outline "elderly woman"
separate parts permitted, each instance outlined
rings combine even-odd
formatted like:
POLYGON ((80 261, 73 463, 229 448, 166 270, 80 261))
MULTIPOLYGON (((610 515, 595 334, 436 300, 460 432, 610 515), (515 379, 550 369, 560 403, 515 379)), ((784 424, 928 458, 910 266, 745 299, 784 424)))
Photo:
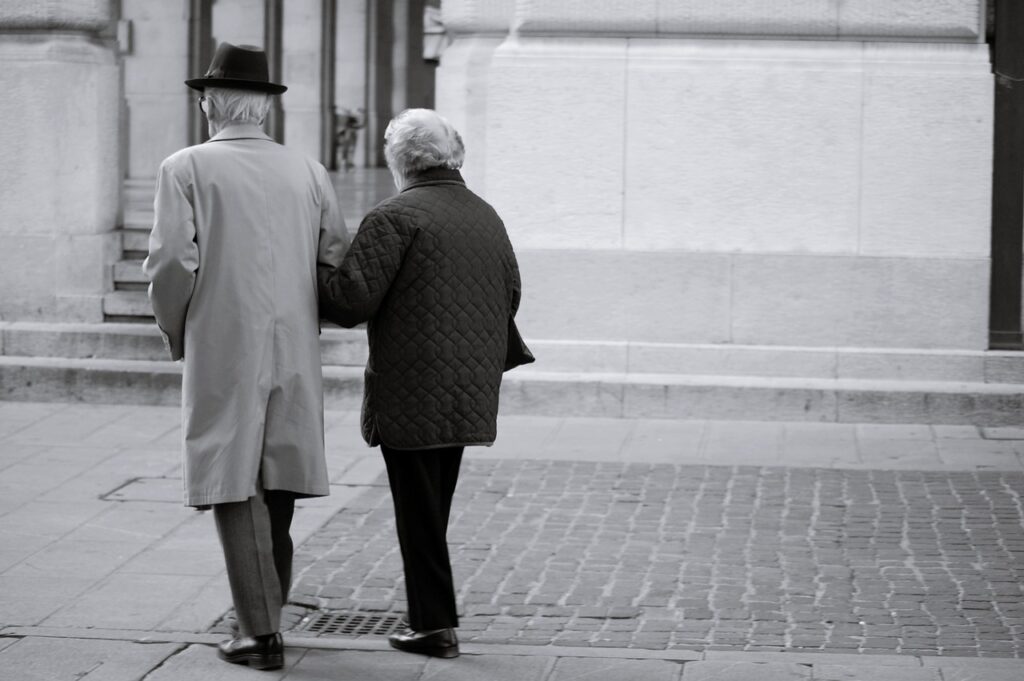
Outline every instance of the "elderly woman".
POLYGON ((520 281, 516 259, 502 221, 491 207, 467 188, 459 172, 464 156, 463 142, 454 128, 433 110, 410 109, 393 118, 385 132, 385 157, 400 193, 374 207, 364 219, 341 266, 318 268, 321 316, 348 328, 366 320, 369 346, 361 424, 366 443, 381 447, 392 493, 406 581, 409 629, 389 637, 392 647, 440 657, 458 656, 456 600, 446 540, 451 505, 464 446, 493 444, 496 436, 496 417, 510 323, 520 300, 520 281))

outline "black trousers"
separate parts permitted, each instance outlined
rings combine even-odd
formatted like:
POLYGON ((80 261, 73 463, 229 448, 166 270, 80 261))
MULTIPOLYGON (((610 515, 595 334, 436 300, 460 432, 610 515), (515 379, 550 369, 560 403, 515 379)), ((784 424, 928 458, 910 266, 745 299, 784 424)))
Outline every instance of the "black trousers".
POLYGON ((398 538, 402 556, 406 583, 408 620, 412 630, 421 631, 458 627, 458 622, 454 587, 446 536, 453 494, 456 486, 464 447, 418 450, 395 450, 382 445, 395 511, 398 538))
POLYGON ((246 501, 213 505, 214 516, 225 559, 228 578, 241 636, 258 636, 279 632, 281 608, 286 603, 291 582, 293 546, 289 531, 294 511, 295 495, 289 491, 264 490, 257 482, 257 494, 246 501))

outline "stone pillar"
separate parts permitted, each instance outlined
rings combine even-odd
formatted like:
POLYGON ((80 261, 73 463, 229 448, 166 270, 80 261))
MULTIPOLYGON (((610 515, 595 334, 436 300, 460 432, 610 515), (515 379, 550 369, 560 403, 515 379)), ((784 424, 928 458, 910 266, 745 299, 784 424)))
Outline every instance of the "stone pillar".
POLYGON ((113 230, 117 222, 121 171, 119 125, 119 69, 114 42, 100 35, 109 35, 114 12, 110 0, 81 0, 58 3, 29 0, 7 0, 0 9, 0 116, 0 155, 0 291, 0 320, 102 321, 102 294, 112 287, 110 265, 116 259, 118 242, 113 230))
POLYGON ((450 120, 462 136, 466 147, 466 156, 463 173, 468 185, 479 194, 486 193, 485 174, 487 160, 488 92, 491 85, 491 63, 495 51, 508 36, 516 0, 441 0, 442 20, 453 41, 445 50, 436 73, 435 109, 450 120))
MULTIPOLYGON (((366 0, 337 0, 337 24, 335 54, 335 99, 336 111, 340 114, 346 109, 356 113, 361 108, 365 110, 369 108, 367 104, 367 25, 368 17, 366 0)), ((357 167, 363 167, 366 163, 365 129, 359 131, 359 142, 356 146, 354 161, 357 167)))
POLYGON ((184 85, 184 80, 202 73, 188 74, 190 0, 172 0, 156 3, 145 0, 122 0, 122 15, 131 25, 131 41, 128 52, 124 57, 124 93, 127 112, 128 162, 127 173, 129 181, 138 180, 150 190, 160 162, 169 155, 189 144, 189 107, 196 107, 197 94, 184 85))
MULTIPOLYGON (((487 124, 482 187, 507 224, 524 266, 523 332, 535 338, 714 344, 984 349, 987 343, 993 84, 982 27, 980 0, 800 2, 609 0, 518 0, 512 30, 472 81, 458 40, 443 56, 439 87, 451 116, 474 140, 481 120, 487 124)), ((467 156, 477 172, 479 149, 470 144, 467 156)))
POLYGON ((259 46, 265 48, 264 23, 264 0, 216 0, 213 5, 213 35, 215 45, 225 41, 237 45, 246 44, 259 46))
POLYGON ((285 114, 285 141, 287 145, 314 159, 320 159, 321 136, 320 84, 321 44, 321 0, 288 0, 283 6, 283 82, 289 90, 280 97, 285 114))
POLYGON ((394 0, 382 0, 369 4, 367 20, 367 102, 366 123, 362 133, 367 165, 373 167, 385 165, 383 153, 383 134, 387 124, 392 116, 393 22, 392 14, 394 7, 394 0))

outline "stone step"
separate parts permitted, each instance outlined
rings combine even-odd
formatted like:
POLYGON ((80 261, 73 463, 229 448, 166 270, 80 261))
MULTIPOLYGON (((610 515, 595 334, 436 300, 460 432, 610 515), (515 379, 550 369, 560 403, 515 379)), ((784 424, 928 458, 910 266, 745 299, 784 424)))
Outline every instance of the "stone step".
MULTIPOLYGON (((54 324, 29 322, 0 323, 0 347, 2 355, 38 358, 48 357, 74 359, 85 359, 163 361, 167 359, 167 352, 155 323, 54 324)), ((331 326, 323 329, 320 337, 322 361, 325 365, 363 367, 368 355, 365 329, 343 329, 331 326)))
MULTIPOLYGON (((1013 425, 1024 423, 1024 383, 1020 353, 860 351, 862 361, 843 360, 853 349, 678 346, 663 345, 529 340, 539 362, 507 374, 501 405, 507 413, 664 418, 695 418, 1013 425), (767 374, 788 367, 792 374, 816 364, 808 358, 839 356, 841 370, 849 372, 865 363, 873 372, 893 353, 901 363, 888 365, 889 373, 882 378, 867 371, 856 377, 767 374), (624 363, 647 370, 615 370, 624 363), (972 360, 957 368, 957 360, 972 360)), ((89 399, 108 393, 107 402, 132 401, 128 388, 154 392, 137 398, 148 404, 164 403, 172 379, 135 376, 150 371, 165 375, 169 364, 160 334, 150 318, 148 323, 57 324, 36 322, 0 322, 0 348, 7 375, 26 379, 5 383, 5 399, 89 399), (52 383, 64 375, 66 398, 52 383)), ((329 397, 339 406, 353 399, 351 375, 337 370, 361 371, 367 357, 365 330, 325 326, 321 335, 321 350, 329 397)), ((144 292, 114 292, 105 299, 107 314, 115 318, 145 319, 150 307, 144 292)))
MULTIPOLYGON (((955 383, 1024 384, 1024 352, 790 347, 777 346, 693 345, 607 341, 529 339, 529 343, 539 360, 528 367, 531 371, 621 374, 657 374, 739 376, 788 379, 792 378, 915 381, 955 383)), ((141 358, 135 354, 122 356, 104 351, 108 336, 137 338, 144 345, 157 334, 143 283, 126 283, 143 287, 137 291, 117 291, 107 295, 107 315, 139 317, 148 323, 59 324, 38 322, 0 322, 0 335, 13 350, 1 353, 76 357, 141 358), (80 353, 68 354, 68 347, 82 347, 80 353)), ((346 330, 324 322, 322 335, 326 363, 333 363, 330 342, 358 343, 360 364, 365 358, 365 332, 360 329, 346 330)), ((139 271, 137 262, 122 265, 130 275, 139 271)), ((118 340, 110 347, 122 347, 126 340, 118 340)), ((162 353, 150 358, 162 359, 162 353)))
POLYGON ((126 229, 122 230, 122 247, 124 251, 131 251, 144 253, 148 253, 149 243, 149 227, 144 230, 136 229, 126 229))
POLYGON ((103 313, 106 318, 138 318, 151 321, 153 317, 152 308, 145 290, 116 290, 103 296, 103 313))
POLYGON ((152 211, 138 210, 126 210, 123 217, 123 225, 124 229, 128 230, 145 232, 147 236, 153 225, 154 217, 152 211))
MULTIPOLYGON (((502 387, 501 412, 507 414, 642 418, 838 422, 861 423, 906 423, 990 426, 1016 426, 1022 423, 1024 385, 1007 384, 962 384, 892 381, 872 381, 659 375, 532 372, 520 369, 506 374, 502 387)), ((8 400, 43 401, 81 401, 116 404, 178 404, 182 364, 163 361, 6 356, 0 357, 0 398, 8 400)), ((325 405, 332 409, 358 409, 362 399, 362 367, 324 366, 325 405)))
POLYGON ((142 270, 142 259, 125 259, 114 264, 113 277, 116 284, 149 284, 142 270))

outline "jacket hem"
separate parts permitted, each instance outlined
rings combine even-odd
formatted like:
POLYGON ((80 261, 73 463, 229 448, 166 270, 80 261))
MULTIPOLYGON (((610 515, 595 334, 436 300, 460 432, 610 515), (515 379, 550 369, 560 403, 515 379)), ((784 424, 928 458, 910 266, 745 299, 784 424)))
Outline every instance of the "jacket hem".
POLYGON ((401 447, 393 446, 380 439, 379 445, 388 447, 388 449, 400 451, 414 451, 438 449, 455 447, 478 446, 492 446, 495 440, 485 441, 487 440, 454 442, 439 444, 434 444, 421 446, 401 447))

